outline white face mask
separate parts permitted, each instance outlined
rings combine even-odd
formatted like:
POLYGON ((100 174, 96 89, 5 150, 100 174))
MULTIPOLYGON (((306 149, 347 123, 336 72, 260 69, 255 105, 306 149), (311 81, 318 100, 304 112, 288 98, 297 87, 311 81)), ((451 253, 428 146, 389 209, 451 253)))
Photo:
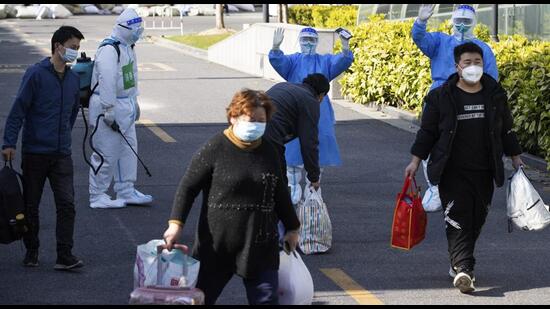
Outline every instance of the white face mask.
POLYGON ((262 122, 251 122, 239 120, 233 125, 233 131, 236 136, 241 140, 245 142, 251 142, 257 140, 263 136, 266 127, 266 123, 262 122))
POLYGON ((462 78, 467 82, 471 84, 474 84, 478 82, 481 78, 483 74, 483 67, 476 65, 471 65, 462 69, 462 78))

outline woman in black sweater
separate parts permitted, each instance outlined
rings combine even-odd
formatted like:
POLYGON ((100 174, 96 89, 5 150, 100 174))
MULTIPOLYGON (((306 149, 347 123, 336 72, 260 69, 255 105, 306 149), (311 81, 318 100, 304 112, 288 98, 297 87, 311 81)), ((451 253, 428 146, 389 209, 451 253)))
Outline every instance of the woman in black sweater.
POLYGON ((203 201, 192 255, 201 262, 197 285, 205 294, 205 304, 214 304, 225 286, 234 274, 242 277, 250 304, 278 304, 277 288, 278 284, 279 250, 277 226, 278 219, 282 221, 286 229, 285 240, 293 251, 297 247, 299 223, 283 178, 276 148, 273 144, 263 137, 266 123, 270 118, 274 109, 270 100, 264 92, 251 90, 244 90, 236 93, 227 109, 229 128, 213 137, 194 155, 188 168, 179 185, 174 202, 168 228, 164 235, 169 251, 180 235, 185 221, 195 199, 202 190, 203 201))

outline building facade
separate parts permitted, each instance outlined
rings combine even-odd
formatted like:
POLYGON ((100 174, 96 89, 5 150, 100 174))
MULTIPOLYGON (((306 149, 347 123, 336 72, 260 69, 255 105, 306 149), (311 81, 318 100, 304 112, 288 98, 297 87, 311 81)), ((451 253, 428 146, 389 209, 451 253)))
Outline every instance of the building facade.
MULTIPOLYGON (((531 39, 550 40, 550 4, 498 4, 498 33, 507 35, 518 34, 524 35, 531 39)), ((385 14, 386 19, 393 20, 403 20, 416 18, 421 4, 361 4, 359 6, 357 23, 367 22, 369 15, 376 14, 385 14)), ((451 18, 452 12, 459 4, 436 4, 430 23, 436 26, 440 23, 451 18)), ((493 4, 472 4, 477 14, 478 22, 486 25, 492 28, 493 22, 493 4)))

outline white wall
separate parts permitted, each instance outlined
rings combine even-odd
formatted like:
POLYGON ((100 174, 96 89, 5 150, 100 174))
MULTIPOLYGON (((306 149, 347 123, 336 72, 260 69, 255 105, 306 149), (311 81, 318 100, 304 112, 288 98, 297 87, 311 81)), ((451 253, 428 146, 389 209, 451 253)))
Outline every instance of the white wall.
MULTIPOLYGON (((291 24, 275 23, 257 23, 208 48, 208 60, 249 74, 266 78, 277 81, 285 81, 272 67, 269 62, 268 55, 273 43, 273 34, 276 28, 281 27, 285 29, 283 41, 280 48, 285 54, 290 54, 301 51, 298 42, 298 38, 299 32, 305 27, 291 24)), ((317 29, 319 36, 319 44, 316 49, 319 54, 333 53, 333 47, 337 39, 337 36, 332 29, 327 30, 317 29)), ((330 98, 341 98, 339 85, 336 78, 331 84, 330 98)))

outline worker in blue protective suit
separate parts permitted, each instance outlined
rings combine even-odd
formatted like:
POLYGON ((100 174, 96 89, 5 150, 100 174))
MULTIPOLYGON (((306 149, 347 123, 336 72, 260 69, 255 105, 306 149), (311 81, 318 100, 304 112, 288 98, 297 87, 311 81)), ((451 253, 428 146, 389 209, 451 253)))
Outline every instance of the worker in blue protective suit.
MULTIPOLYGON (((284 30, 280 28, 275 30, 272 49, 269 54, 269 60, 274 69, 288 82, 301 83, 309 74, 322 73, 330 82, 351 66, 354 59, 353 55, 349 48, 349 40, 340 35, 343 51, 337 54, 325 54, 321 55, 316 53, 316 47, 318 43, 318 33, 314 28, 306 27, 299 33, 299 42, 302 52, 286 55, 279 49, 284 37, 284 30)), ((320 108, 320 116, 318 125, 319 133, 319 164, 323 173, 323 167, 342 165, 334 129, 335 121, 334 111, 328 97, 325 96, 320 108)), ((300 183, 304 166, 300 146, 300 142, 297 138, 285 145, 285 155, 287 163, 287 175, 291 192, 292 204, 297 204, 302 198, 302 189, 300 183)), ((306 172, 306 183, 311 183, 306 172)))
POLYGON ((496 80, 498 80, 498 72, 494 54, 490 47, 484 42, 479 40, 474 37, 473 30, 476 24, 476 14, 474 8, 468 5, 461 5, 452 13, 453 35, 449 35, 441 32, 426 32, 427 21, 433 13, 435 4, 426 4, 420 6, 418 18, 415 21, 412 28, 412 34, 413 40, 423 53, 431 59, 431 75, 433 83, 430 89, 431 90, 441 85, 447 80, 449 76, 456 72, 453 53, 455 47, 467 41, 472 41, 483 49, 484 71, 496 80))
POLYGON ((133 8, 127 8, 118 16, 111 36, 106 39, 112 43, 98 48, 96 55, 91 84, 98 85, 90 100, 89 114, 92 125, 100 114, 104 114, 103 121, 99 121, 97 131, 93 139, 94 148, 104 157, 104 162, 97 174, 93 173, 101 163, 99 155, 95 152, 91 156, 92 167, 89 174, 90 208, 120 208, 130 204, 147 204, 152 202, 152 196, 141 193, 134 188, 134 184, 137 178, 137 156, 133 153, 132 148, 137 152, 137 142, 135 122, 139 119, 137 62, 134 46, 139 39, 143 32, 142 20, 133 8), (114 177, 115 201, 106 193, 114 177), (113 130, 112 126, 116 122, 121 132, 113 130))

